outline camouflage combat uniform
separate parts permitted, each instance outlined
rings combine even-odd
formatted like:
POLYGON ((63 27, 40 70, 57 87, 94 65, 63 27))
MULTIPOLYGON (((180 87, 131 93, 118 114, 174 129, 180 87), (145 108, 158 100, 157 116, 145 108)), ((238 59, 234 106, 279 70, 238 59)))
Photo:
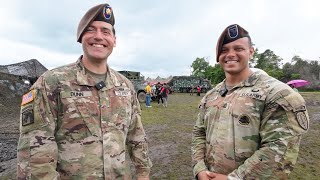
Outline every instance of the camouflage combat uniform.
POLYGON ((106 86, 99 90, 95 86, 96 82, 85 73, 85 69, 79 59, 76 63, 61 67, 47 72, 41 76, 31 89, 30 93, 25 95, 21 109, 20 138, 18 145, 18 178, 25 179, 132 179, 126 152, 129 154, 136 168, 137 176, 148 176, 150 172, 151 162, 149 158, 145 132, 141 120, 141 111, 133 86, 130 81, 116 71, 108 68, 107 77, 105 82, 106 86))
POLYGON ((200 104, 200 112, 196 124, 193 129, 192 148, 192 155, 194 166, 194 177, 201 171, 206 170, 218 173, 228 175, 228 179, 287 179, 297 159, 301 137, 309 129, 309 119, 304 100, 299 93, 294 92, 289 86, 271 77, 260 71, 256 71, 249 78, 231 89, 227 96, 223 97, 219 94, 219 90, 223 89, 224 82, 219 84, 205 95, 200 104))

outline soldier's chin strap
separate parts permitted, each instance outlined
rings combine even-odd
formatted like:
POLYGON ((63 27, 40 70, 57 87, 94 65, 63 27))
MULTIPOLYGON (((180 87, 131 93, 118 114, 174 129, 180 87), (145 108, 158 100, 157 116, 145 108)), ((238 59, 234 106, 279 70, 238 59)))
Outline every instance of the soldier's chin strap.
POLYGON ((224 89, 220 89, 219 94, 223 97, 225 97, 228 92, 228 90, 226 86, 226 82, 224 82, 224 89))

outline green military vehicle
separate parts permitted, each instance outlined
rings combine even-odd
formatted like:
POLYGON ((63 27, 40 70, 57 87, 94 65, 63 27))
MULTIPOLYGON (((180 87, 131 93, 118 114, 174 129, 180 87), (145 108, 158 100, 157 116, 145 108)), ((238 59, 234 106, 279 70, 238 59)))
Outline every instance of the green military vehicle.
POLYGON ((137 97, 140 103, 141 102, 145 102, 146 97, 145 86, 147 85, 144 85, 144 76, 141 75, 140 72, 130 71, 117 71, 120 73, 130 80, 133 84, 136 92, 137 93, 137 97))
POLYGON ((172 79, 169 80, 167 84, 171 87, 171 91, 176 92, 184 93, 189 92, 194 86, 194 91, 195 93, 199 84, 201 88, 201 92, 204 93, 211 89, 211 82, 208 80, 203 78, 192 76, 173 76, 172 79))

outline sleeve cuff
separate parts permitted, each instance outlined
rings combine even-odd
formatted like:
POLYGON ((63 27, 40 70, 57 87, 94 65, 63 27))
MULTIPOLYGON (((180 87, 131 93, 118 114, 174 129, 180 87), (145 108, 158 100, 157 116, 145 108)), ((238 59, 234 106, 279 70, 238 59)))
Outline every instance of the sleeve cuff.
POLYGON ((208 169, 205 164, 204 161, 205 160, 203 160, 199 161, 195 166, 194 164, 193 170, 193 174, 196 179, 197 174, 202 171, 207 171, 208 169))
POLYGON ((239 177, 235 172, 234 170, 233 172, 227 175, 227 180, 241 180, 244 178, 239 177))
POLYGON ((136 169, 137 178, 138 177, 149 177, 150 172, 150 168, 139 168, 141 169, 136 169))

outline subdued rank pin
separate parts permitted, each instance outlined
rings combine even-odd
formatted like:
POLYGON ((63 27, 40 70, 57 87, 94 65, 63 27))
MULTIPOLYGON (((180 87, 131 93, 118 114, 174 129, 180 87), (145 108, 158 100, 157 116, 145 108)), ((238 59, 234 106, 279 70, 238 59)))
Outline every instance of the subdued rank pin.
POLYGON ((99 90, 106 86, 104 82, 102 81, 100 81, 100 82, 95 85, 95 86, 97 89, 98 90, 99 90))

